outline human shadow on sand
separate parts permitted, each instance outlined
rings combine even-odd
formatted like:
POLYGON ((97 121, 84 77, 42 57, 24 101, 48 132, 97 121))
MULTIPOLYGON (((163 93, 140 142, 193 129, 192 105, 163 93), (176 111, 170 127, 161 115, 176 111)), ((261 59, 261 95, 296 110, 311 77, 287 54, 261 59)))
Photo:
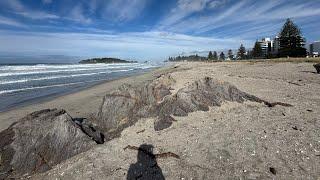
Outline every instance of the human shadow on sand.
POLYGON ((161 169, 158 165, 156 160, 156 156, 153 153, 153 146, 149 144, 143 144, 139 146, 137 157, 137 161, 135 164, 131 164, 127 175, 127 180, 137 180, 135 179, 144 180, 163 180, 165 179, 162 173, 161 169))

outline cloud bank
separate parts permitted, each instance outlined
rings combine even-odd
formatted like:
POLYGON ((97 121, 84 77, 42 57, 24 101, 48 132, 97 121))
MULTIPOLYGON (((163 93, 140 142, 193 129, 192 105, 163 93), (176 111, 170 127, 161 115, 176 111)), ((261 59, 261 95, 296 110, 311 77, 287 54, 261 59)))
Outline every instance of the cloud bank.
POLYGON ((37 0, 33 1, 11 0, 9 1, 0 1, 0 53, 13 54, 53 54, 79 56, 117 56, 115 57, 149 60, 160 60, 169 56, 177 55, 183 52, 205 52, 211 50, 223 51, 229 49, 236 49, 241 42, 250 48, 255 40, 267 36, 275 36, 279 31, 286 18, 292 18, 302 29, 303 33, 309 41, 319 40, 320 34, 319 30, 320 24, 318 18, 320 14, 320 0, 267 0, 263 1, 247 0, 166 0, 161 1, 151 0, 63 0, 37 0))

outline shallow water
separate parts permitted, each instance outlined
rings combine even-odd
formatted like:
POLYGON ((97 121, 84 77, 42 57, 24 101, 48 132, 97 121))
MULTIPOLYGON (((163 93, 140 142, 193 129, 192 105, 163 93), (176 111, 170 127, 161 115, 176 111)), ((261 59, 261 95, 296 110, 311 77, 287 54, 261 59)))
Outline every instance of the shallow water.
POLYGON ((106 81, 116 79, 120 77, 128 76, 144 72, 153 69, 159 65, 136 63, 128 64, 66 64, 62 65, 52 64, 22 65, 0 65, 0 111, 4 111, 11 108, 37 100, 72 92, 106 81))

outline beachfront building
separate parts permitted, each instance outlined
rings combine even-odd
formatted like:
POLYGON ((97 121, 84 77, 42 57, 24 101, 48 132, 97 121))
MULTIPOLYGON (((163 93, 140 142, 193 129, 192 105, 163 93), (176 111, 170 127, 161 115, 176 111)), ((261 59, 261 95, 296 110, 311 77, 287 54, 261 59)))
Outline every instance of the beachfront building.
POLYGON ((319 57, 320 53, 320 41, 317 41, 310 44, 310 55, 314 57, 319 57))
POLYGON ((272 53, 273 55, 277 55, 279 51, 280 47, 280 40, 279 36, 276 36, 273 41, 272 53))
POLYGON ((264 38, 260 41, 257 42, 261 45, 261 47, 263 52, 263 56, 265 57, 268 57, 270 55, 277 55, 279 51, 280 47, 280 40, 278 36, 277 35, 274 39, 268 38, 264 38))
POLYGON ((257 42, 261 45, 262 53, 263 51, 263 56, 264 56, 266 57, 269 53, 271 51, 273 44, 273 40, 272 42, 271 38, 264 38, 260 41, 257 42))

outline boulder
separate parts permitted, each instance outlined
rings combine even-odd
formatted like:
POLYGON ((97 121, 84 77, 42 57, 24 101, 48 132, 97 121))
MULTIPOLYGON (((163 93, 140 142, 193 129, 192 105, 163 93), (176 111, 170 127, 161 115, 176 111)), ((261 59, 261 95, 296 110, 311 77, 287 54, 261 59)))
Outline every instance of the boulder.
POLYGON ((167 115, 182 116, 187 116, 189 112, 202 111, 208 111, 209 107, 216 106, 221 106, 222 103, 226 101, 232 101, 242 103, 247 100, 261 103, 265 101, 247 93, 241 91, 234 86, 229 83, 225 82, 214 81, 212 78, 207 77, 197 81, 186 87, 181 89, 174 95, 167 98, 161 103, 158 105, 159 113, 160 117, 166 117, 167 115))
POLYGON ((100 130, 95 129, 91 123, 85 118, 74 118, 73 121, 80 127, 82 131, 98 144, 103 144, 105 140, 105 138, 104 134, 99 131, 100 130))
POLYGON ((110 93, 105 96, 99 110, 98 114, 96 118, 91 119, 96 129, 101 130, 106 136, 106 140, 111 139, 116 136, 118 136, 123 129, 134 124, 136 122, 141 118, 148 117, 153 117, 157 115, 157 104, 161 102, 165 96, 170 95, 170 85, 174 80, 169 76, 162 76, 151 82, 150 81, 136 86, 125 84, 115 91, 110 93))
POLYGON ((161 116, 157 118, 156 119, 154 123, 154 127, 155 131, 160 131, 166 129, 170 127, 174 121, 177 121, 171 116, 161 116))
POLYGON ((171 86, 174 81, 170 76, 163 76, 151 82, 146 83, 141 86, 135 86, 125 85, 116 91, 106 95, 104 98, 97 117, 93 121, 97 129, 101 130, 109 137, 113 137, 119 135, 122 130, 127 127, 132 125, 141 118, 156 117, 154 127, 156 131, 162 130, 170 127, 174 120, 172 116, 187 116, 189 112, 202 111, 208 111, 210 106, 220 106, 222 102, 229 101, 233 101, 241 103, 247 100, 261 103, 265 101, 247 93, 241 91, 234 86, 226 82, 220 82, 208 77, 195 82, 187 87, 181 89, 175 94, 170 93, 171 86))
POLYGON ((315 63, 314 67, 317 71, 318 74, 320 74, 320 63, 316 64, 315 63))
POLYGON ((73 156, 89 149, 96 143, 89 138, 73 120, 64 110, 52 109, 47 109, 45 110, 37 111, 23 118, 19 121, 13 124, 8 128, 0 133, 1 140, 0 141, 0 179, 24 177, 32 174, 46 171, 55 165, 73 156))

